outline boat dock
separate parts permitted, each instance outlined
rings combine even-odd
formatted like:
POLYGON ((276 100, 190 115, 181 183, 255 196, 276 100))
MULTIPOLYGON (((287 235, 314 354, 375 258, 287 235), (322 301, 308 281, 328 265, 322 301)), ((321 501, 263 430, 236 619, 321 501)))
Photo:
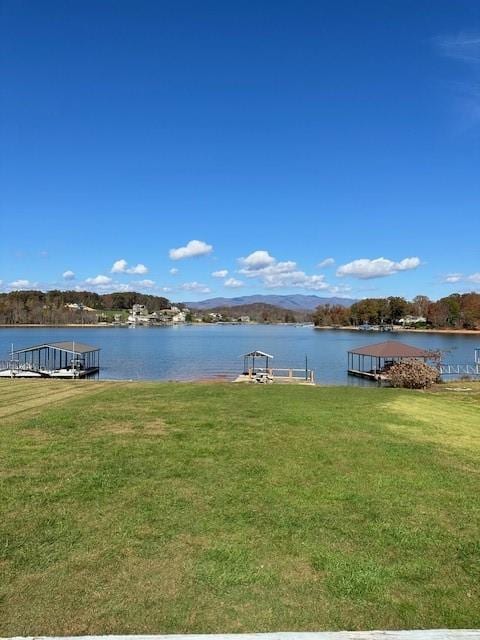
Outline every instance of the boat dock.
POLYGON ((348 365, 347 370, 348 374, 354 376, 376 381, 388 381, 388 370, 394 363, 413 359, 420 360, 424 362, 434 359, 436 354, 416 347, 392 340, 384 342, 369 345, 348 351, 348 365))
POLYGON ((315 385, 314 374, 314 370, 308 369, 307 360, 305 368, 274 368, 269 366, 269 361, 275 357, 262 351, 256 350, 243 355, 244 361, 244 368, 242 373, 236 378, 234 382, 253 383, 261 383, 265 384, 274 383, 292 384, 311 385, 315 385), (264 360, 265 366, 255 366, 259 359, 264 360))
POLYGON ((375 381, 388 381, 389 377, 388 371, 393 364, 405 360, 420 360, 424 362, 432 362, 437 369, 440 376, 452 376, 461 377, 480 376, 480 348, 475 349, 474 363, 470 364, 446 363, 439 362, 440 354, 395 341, 389 341, 362 347, 348 351, 348 374, 354 376, 375 381))
POLYGON ((100 371, 99 356, 100 349, 83 343, 72 341, 62 341, 64 342, 45 343, 21 349, 12 349, 8 360, 0 361, 0 378, 49 378, 72 379, 85 378, 96 374, 100 371))

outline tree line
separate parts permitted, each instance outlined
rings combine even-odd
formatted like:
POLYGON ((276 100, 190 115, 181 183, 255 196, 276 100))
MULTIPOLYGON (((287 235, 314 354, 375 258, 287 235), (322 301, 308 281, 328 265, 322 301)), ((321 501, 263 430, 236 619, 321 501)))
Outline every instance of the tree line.
MULTIPOLYGON (((358 301, 349 307, 328 304, 319 306, 313 313, 287 310, 271 305, 259 303, 249 304, 238 307, 221 307, 207 310, 220 313, 226 318, 236 318, 242 315, 249 315, 252 320, 260 322, 295 322, 312 321, 318 326, 358 326, 364 324, 394 324, 407 315, 425 318, 425 325, 432 328, 480 329, 480 293, 456 293, 435 301, 430 300, 427 296, 420 295, 409 301, 402 297, 392 296, 385 298, 368 298, 358 301)), ((0 293, 0 324, 61 324, 76 323, 95 324, 103 312, 126 310, 137 304, 143 304, 151 311, 170 308, 170 301, 165 297, 133 292, 120 292, 100 294, 89 291, 67 291, 53 290, 48 292, 34 291, 16 291, 8 293, 0 293), (71 309, 67 304, 75 304, 95 310, 71 309)))
POLYGON ((0 293, 0 324, 62 324, 75 323, 94 324, 98 322, 98 315, 105 311, 129 309, 135 304, 143 304, 150 310, 160 310, 170 307, 170 301, 164 297, 132 292, 120 292, 105 294, 99 294, 88 291, 67 291, 53 290, 48 292, 34 291, 16 291, 8 293, 0 293), (76 304, 82 307, 88 307, 95 310, 91 311, 83 309, 70 309, 67 304, 76 304))
POLYGON ((435 301, 430 300, 427 296, 418 295, 411 302, 402 297, 393 296, 385 298, 366 298, 355 303, 350 307, 343 307, 339 305, 320 305, 314 313, 313 320, 316 326, 358 326, 366 323, 375 325, 382 324, 398 324, 400 319, 410 316, 421 317, 425 318, 424 326, 433 328, 480 329, 480 294, 472 292, 463 294, 455 293, 435 301))

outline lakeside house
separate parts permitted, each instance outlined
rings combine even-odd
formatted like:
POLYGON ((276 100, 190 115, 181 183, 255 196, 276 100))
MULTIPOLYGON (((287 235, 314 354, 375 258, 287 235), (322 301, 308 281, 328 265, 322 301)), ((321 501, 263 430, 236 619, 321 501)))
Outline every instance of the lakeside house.
POLYGON ((189 310, 187 309, 182 310, 175 306, 157 312, 158 321, 163 322, 182 323, 186 321, 186 317, 189 310))
POLYGON ((249 323, 251 320, 249 315, 245 315, 238 317, 229 317, 217 312, 211 312, 207 314, 206 318, 202 318, 202 316, 197 316, 195 319, 198 317, 198 321, 215 322, 226 322, 245 323, 249 323))
POLYGON ((156 313, 149 313, 149 312, 145 305, 138 304, 134 304, 127 319, 128 325, 148 325, 152 323, 157 318, 156 313))
POLYGON ((74 311, 96 312, 97 310, 91 307, 84 305, 81 303, 68 303, 63 306, 68 309, 74 311))
POLYGON ((157 311, 149 312, 145 305, 138 304, 134 304, 129 314, 127 321, 130 326, 151 326, 170 323, 185 323, 189 310, 186 308, 182 310, 175 306, 157 311))
POLYGON ((420 316, 406 315, 405 317, 401 318, 398 320, 398 324, 400 324, 404 326, 410 326, 418 324, 424 324, 427 322, 427 318, 422 316, 420 316))

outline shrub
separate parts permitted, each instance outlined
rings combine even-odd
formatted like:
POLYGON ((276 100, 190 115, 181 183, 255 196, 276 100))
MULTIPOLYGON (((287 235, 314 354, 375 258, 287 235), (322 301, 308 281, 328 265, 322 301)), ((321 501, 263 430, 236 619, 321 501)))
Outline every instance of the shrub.
POLYGON ((400 387, 414 389, 422 389, 430 387, 434 383, 439 381, 439 373, 437 369, 419 360, 406 360, 393 364, 389 370, 389 379, 393 387, 400 387))

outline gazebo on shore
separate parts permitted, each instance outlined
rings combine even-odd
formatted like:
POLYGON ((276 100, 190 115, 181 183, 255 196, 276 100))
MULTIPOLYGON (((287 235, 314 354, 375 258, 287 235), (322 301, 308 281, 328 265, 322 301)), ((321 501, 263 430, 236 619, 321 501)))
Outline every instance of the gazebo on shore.
POLYGON ((348 374, 376 380, 381 379, 383 375, 392 364, 405 360, 410 360, 414 359, 423 361, 432 360, 436 357, 435 353, 403 343, 392 340, 384 342, 368 345, 354 349, 348 351, 348 374))
POLYGON ((269 360, 273 359, 274 356, 258 350, 253 351, 243 355, 244 361, 244 374, 255 375, 256 371, 255 366, 255 360, 264 359, 265 361, 265 366, 260 368, 263 370, 269 370, 269 360))

